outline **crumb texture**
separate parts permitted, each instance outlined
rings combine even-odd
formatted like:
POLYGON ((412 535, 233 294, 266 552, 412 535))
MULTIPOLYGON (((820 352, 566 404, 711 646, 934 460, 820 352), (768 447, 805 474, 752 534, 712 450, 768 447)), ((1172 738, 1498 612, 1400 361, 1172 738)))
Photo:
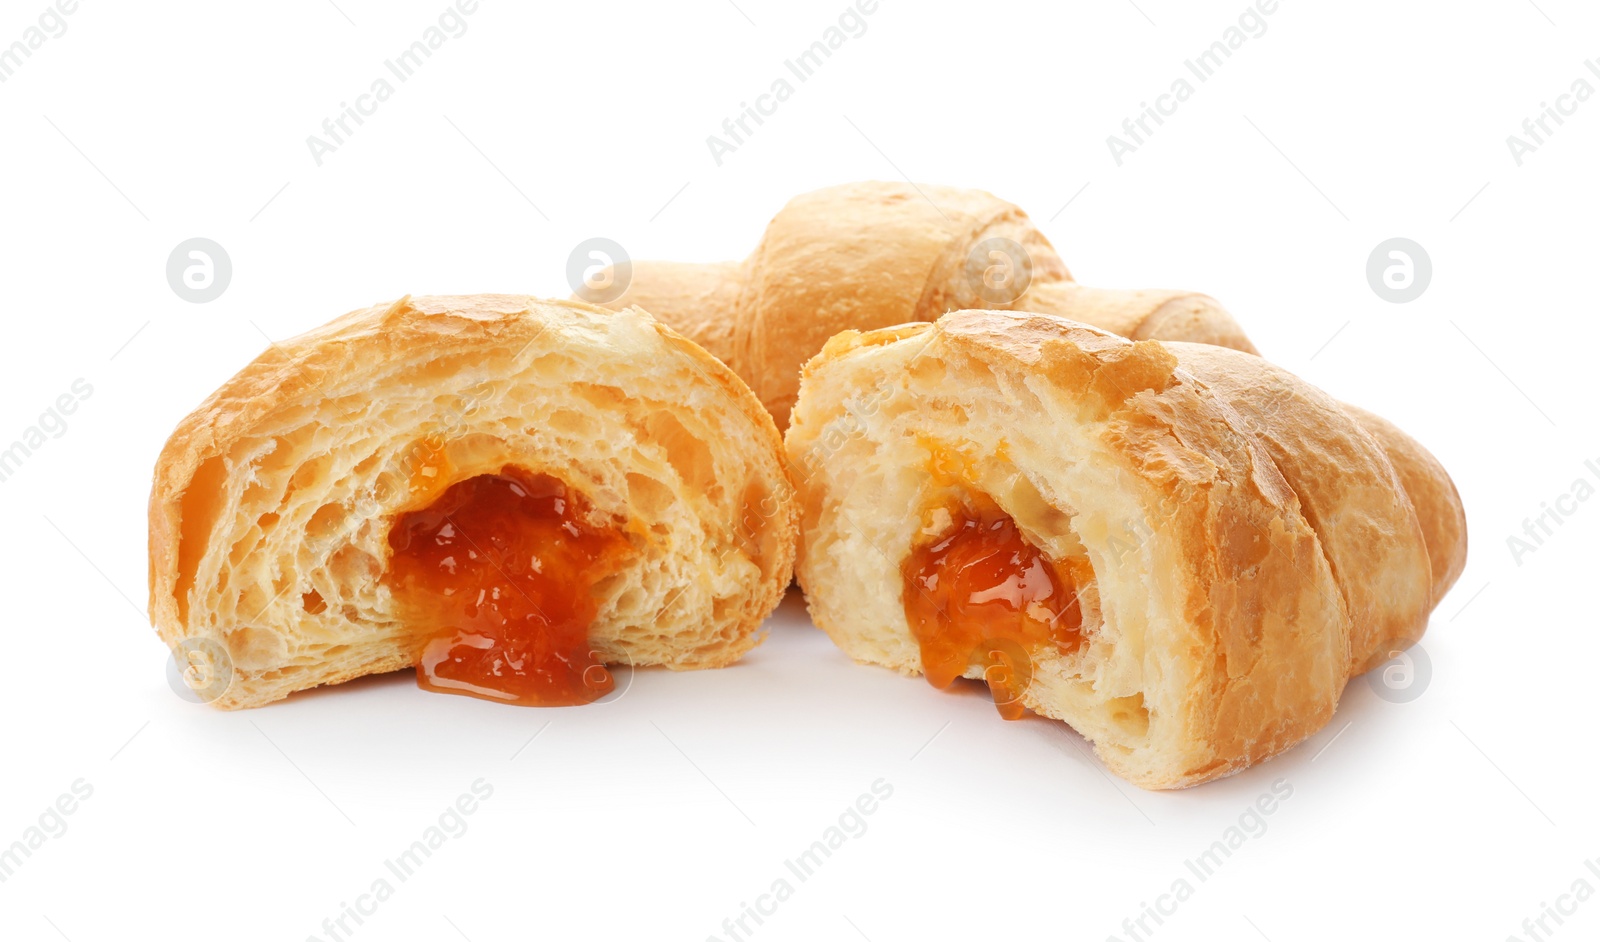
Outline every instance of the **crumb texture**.
POLYGON ((1447 474, 1419 444, 1389 424, 1338 402, 1257 356, 1212 345, 1128 339, 1052 316, 968 309, 946 315, 935 324, 838 335, 807 365, 786 441, 802 505, 798 574, 816 623, 855 660, 920 674, 921 652, 907 623, 902 568, 932 514, 973 492, 999 505, 1031 544, 1057 560, 1085 559, 1093 575, 1079 583, 1085 642, 1072 652, 1034 651, 1026 707, 1067 722, 1090 739, 1109 768, 1145 788, 1183 787, 1233 773, 1301 742, 1329 721, 1346 681, 1420 638, 1433 606, 1459 574, 1466 547, 1460 504, 1447 474))
POLYGON ((589 636, 605 661, 686 669, 726 666, 759 642, 758 628, 791 580, 796 508, 775 425, 746 386, 719 361, 643 312, 516 296, 411 297, 353 313, 269 350, 235 376, 178 426, 158 459, 150 503, 150 616, 164 643, 206 638, 225 647, 235 674, 218 707, 252 707, 303 689, 412 665, 417 642, 384 578, 390 555, 388 534, 396 515, 425 505, 452 483, 512 466, 559 479, 583 494, 597 522, 623 529, 636 551, 622 570, 595 587, 600 609, 589 636))

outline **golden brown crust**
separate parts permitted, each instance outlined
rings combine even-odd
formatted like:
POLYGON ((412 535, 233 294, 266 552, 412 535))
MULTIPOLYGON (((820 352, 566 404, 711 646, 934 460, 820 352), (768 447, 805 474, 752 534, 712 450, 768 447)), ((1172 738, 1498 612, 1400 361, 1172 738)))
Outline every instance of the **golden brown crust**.
MULTIPOLYGON (((1203 345, 1175 343, 1181 364, 1239 410, 1301 500, 1302 513, 1316 530, 1351 619, 1351 672, 1386 659, 1421 637, 1433 604, 1431 562, 1422 524, 1390 453, 1368 430, 1366 421, 1321 391, 1260 358, 1248 358, 1203 345)), ((1400 454, 1426 454, 1412 441, 1400 454)))
POLYGON ((731 365, 735 356, 735 326, 744 264, 731 262, 703 264, 649 261, 636 263, 626 300, 613 303, 618 310, 632 305, 653 313, 657 310, 673 311, 673 319, 667 322, 677 331, 689 337, 718 359, 731 365))
POLYGON ((1185 291, 1099 289, 1065 281, 1034 284, 1011 308, 1017 310, 1044 313, 1091 325, 1134 340, 1149 339, 1196 342, 1224 347, 1253 354, 1258 352, 1240 326, 1215 300, 1205 295, 1185 291))
POLYGON ((223 645, 236 673, 217 706, 259 706, 299 689, 407 666, 415 652, 381 577, 387 560, 387 522, 419 499, 407 480, 420 446, 444 456, 452 478, 433 482, 430 492, 509 463, 552 474, 585 491, 599 516, 627 522, 642 542, 638 563, 610 583, 590 637, 608 660, 686 668, 722 666, 758 643, 757 627, 782 597, 792 564, 795 512, 776 427, 746 386, 715 357, 642 312, 515 296, 414 297, 356 312, 262 353, 179 424, 158 459, 150 502, 150 616, 166 644, 201 638, 223 645))
POLYGON ((1186 292, 1088 289, 1073 284, 1068 268, 1020 208, 980 190, 872 181, 827 188, 795 197, 770 223, 758 248, 746 262, 699 265, 633 261, 630 285, 610 306, 640 305, 723 358, 749 384, 783 429, 798 390, 800 366, 831 336, 844 329, 869 330, 915 321, 930 321, 951 310, 981 307, 1044 311, 1138 339, 1181 339, 1255 350, 1235 321, 1212 299, 1186 292), (1022 259, 994 258, 1004 266, 1020 260, 1028 274, 1011 271, 1012 284, 1028 288, 991 294, 983 286, 980 246, 994 238, 1022 247, 1022 259))
POLYGON ((909 552, 918 508, 950 498, 928 469, 927 440, 960 453, 968 469, 964 488, 981 490, 1008 512, 1031 541, 1049 553, 1085 553, 1096 574, 1089 609, 1101 619, 1083 653, 1064 656, 1039 651, 1025 705, 1078 727, 1114 771, 1147 788, 1181 787, 1226 775, 1290 748, 1326 724, 1349 677, 1419 636, 1434 602, 1432 556, 1449 562, 1464 553, 1464 536, 1427 518, 1455 494, 1441 468, 1398 430, 1381 430, 1297 378, 1246 353, 1193 344, 1129 340, 1044 315, 970 310, 948 314, 931 327, 842 334, 808 364, 786 445, 801 488, 802 520, 799 576, 818 624, 855 659, 919 673, 920 657, 904 618, 898 562, 909 552), (1446 544, 1429 548, 1430 530, 1446 544))

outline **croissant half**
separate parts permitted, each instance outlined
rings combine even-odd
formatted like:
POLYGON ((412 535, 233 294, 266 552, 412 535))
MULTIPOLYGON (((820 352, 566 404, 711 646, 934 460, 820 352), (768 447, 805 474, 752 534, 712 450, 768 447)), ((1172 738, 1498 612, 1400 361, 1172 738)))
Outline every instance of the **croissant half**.
POLYGON ((867 330, 935 318, 947 311, 965 308, 1015 309, 1055 314, 1133 338, 1190 340, 1255 352, 1234 318, 1209 297, 1185 291, 1095 289, 1076 284, 1054 248, 1020 208, 980 190, 890 182, 861 182, 827 188, 795 197, 771 220, 757 250, 743 263, 695 264, 635 261, 625 291, 606 304, 617 307, 639 305, 706 347, 744 378, 783 429, 797 393, 800 367, 836 332, 847 329, 867 330))
POLYGON ((927 324, 839 334, 807 365, 786 443, 803 508, 798 576, 815 620, 851 658, 948 683, 957 676, 988 680, 1003 712, 1028 710, 1066 721, 1092 742, 1109 769, 1146 788, 1180 788, 1236 772, 1305 740, 1329 721, 1346 681, 1420 638, 1429 613, 1461 572, 1466 552, 1465 522, 1456 489, 1433 457, 1393 425, 1344 405, 1256 356, 1200 343, 1133 341, 1052 316, 967 309, 927 324))
POLYGON ((791 577, 796 509, 775 426, 747 387, 725 366, 645 313, 513 296, 413 297, 356 312, 266 351, 181 422, 159 457, 150 503, 150 614, 160 637, 179 654, 205 647, 232 670, 210 699, 223 708, 253 707, 310 687, 424 663, 434 688, 516 700, 492 679, 520 672, 531 702, 587 702, 609 682, 603 663, 702 668, 729 664, 758 643, 758 626, 779 600, 791 577), (594 689, 561 689, 562 668, 594 689))

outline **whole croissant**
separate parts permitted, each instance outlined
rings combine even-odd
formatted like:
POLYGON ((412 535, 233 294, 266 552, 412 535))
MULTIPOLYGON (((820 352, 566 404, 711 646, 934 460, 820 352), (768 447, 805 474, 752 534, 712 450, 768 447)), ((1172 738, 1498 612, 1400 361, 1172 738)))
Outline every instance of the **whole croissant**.
POLYGON ((1054 314, 1134 339, 1186 340, 1257 352, 1233 318, 1210 297, 1184 291, 1095 289, 1077 285, 1053 248, 1020 208, 979 190, 885 182, 861 182, 822 189, 793 198, 771 221, 757 250, 745 261, 706 264, 632 261, 631 278, 621 296, 605 298, 580 290, 579 297, 618 310, 637 304, 726 363, 750 385, 782 430, 798 392, 800 367, 834 334, 845 329, 868 330, 936 318, 947 311, 969 308, 1009 309, 1054 314))

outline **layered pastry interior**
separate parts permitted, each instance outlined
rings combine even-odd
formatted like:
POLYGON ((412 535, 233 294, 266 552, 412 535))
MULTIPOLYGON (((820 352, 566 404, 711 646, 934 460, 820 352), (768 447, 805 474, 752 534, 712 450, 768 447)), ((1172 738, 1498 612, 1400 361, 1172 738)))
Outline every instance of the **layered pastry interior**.
POLYGON ((1421 636, 1431 605, 1458 575, 1466 551, 1459 499, 1438 462, 1404 434, 1251 355, 1200 344, 1133 342, 1072 322, 1037 314, 971 310, 947 314, 936 323, 837 334, 807 366, 785 445, 803 483, 799 577, 816 623, 853 659, 919 675, 942 688, 960 677, 987 681, 1002 715, 1015 718, 1028 711, 1065 721, 1090 740, 1109 768, 1148 788, 1182 787, 1230 774, 1301 742, 1328 722, 1348 679, 1421 636))
POLYGON ((1142 573, 1161 570, 1161 544, 1140 538, 1149 531, 1144 507, 1094 440, 1099 429, 1075 416, 1050 422, 1048 436, 979 417, 986 410, 1048 411, 1025 387, 951 390, 946 367, 908 343, 873 349, 874 358, 844 358, 830 363, 832 382, 816 402, 823 425, 804 409, 789 436, 791 456, 810 485, 803 490, 803 553, 799 570, 814 619, 852 658, 922 676, 941 689, 961 678, 987 682, 1000 715, 1013 720, 1031 712, 1067 721, 1104 750, 1133 753, 1149 746, 1145 637, 1149 620, 1161 607, 1162 588, 1147 584, 1142 573), (896 383, 851 379, 847 370, 862 360, 881 370, 890 357, 901 362, 896 383))
POLYGON ((985 462, 987 471, 934 445, 921 500, 924 509, 900 566, 900 593, 905 622, 916 645, 920 671, 933 687, 948 688, 958 677, 985 681, 1001 716, 1015 721, 1030 711, 1070 720, 1113 742, 1136 742, 1147 730, 1149 717, 1128 654, 1141 648, 1138 638, 1127 638, 1101 599, 1094 555, 1109 568, 1117 551, 1133 549, 1134 533, 1113 537, 1093 555, 1074 525, 1082 515, 1057 503, 1047 503, 1025 476, 996 459, 985 462), (1114 680, 1119 684, 1118 696, 1104 697, 1096 688, 1114 680), (966 479, 947 473, 951 465, 965 466, 966 479), (1000 484, 998 497, 983 489, 985 481, 1000 484), (1071 716, 1061 716, 1061 698, 1072 704, 1071 716))
POLYGON ((761 641, 760 626, 790 581, 795 509, 775 427, 750 392, 727 368, 638 310, 612 312, 574 303, 498 295, 408 299, 353 314, 262 354, 183 421, 164 450, 151 498, 151 602, 154 623, 169 645, 205 642, 226 655, 231 681, 214 703, 223 708, 255 707, 305 688, 414 667, 423 688, 514 704, 559 706, 591 703, 618 689, 617 665, 683 670, 727 666, 761 641))

